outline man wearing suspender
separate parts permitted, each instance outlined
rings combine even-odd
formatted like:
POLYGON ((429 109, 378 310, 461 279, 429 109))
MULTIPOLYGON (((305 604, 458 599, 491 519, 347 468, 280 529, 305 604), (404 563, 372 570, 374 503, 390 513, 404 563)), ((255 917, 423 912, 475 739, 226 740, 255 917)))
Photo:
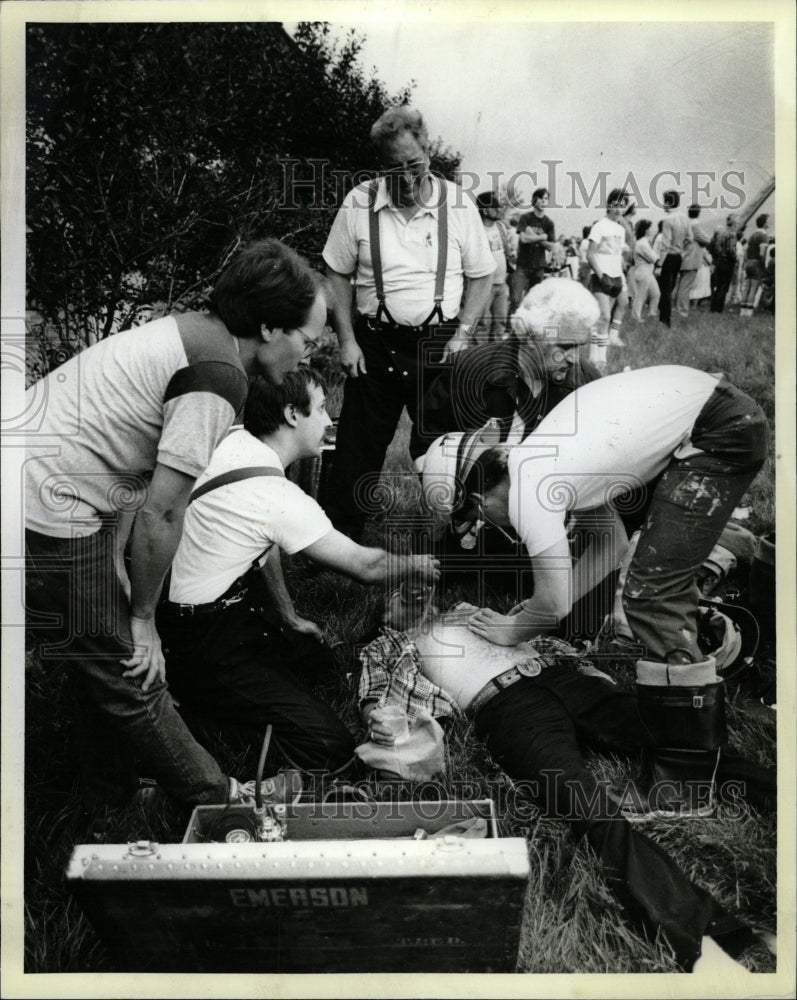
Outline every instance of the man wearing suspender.
POLYGON ((334 660, 316 625, 297 615, 281 574, 279 552, 298 553, 367 584, 408 576, 420 582, 434 582, 438 564, 429 556, 393 556, 383 550, 362 547, 334 529, 321 507, 283 474, 293 461, 319 454, 329 424, 322 378, 305 366, 276 387, 259 378, 252 380, 244 413, 244 428, 233 430, 219 446, 192 495, 185 517, 183 536, 173 564, 167 602, 162 605, 159 623, 166 649, 170 687, 186 710, 234 729, 249 728, 261 734, 270 722, 276 742, 292 764, 305 770, 335 772, 352 760, 353 738, 331 708, 308 691, 299 673, 322 675, 334 669, 334 660))
POLYGON ((327 507, 334 526, 358 540, 373 499, 386 451, 405 405, 414 424, 418 422, 422 393, 438 362, 467 347, 469 333, 483 311, 490 292, 494 261, 475 204, 459 187, 429 173, 428 134, 419 112, 400 107, 386 112, 374 125, 370 133, 384 165, 381 178, 357 186, 344 198, 323 252, 336 302, 334 321, 341 347, 341 362, 348 376, 337 435, 335 465, 327 507), (353 289, 356 293, 356 318, 353 323, 353 289))
POLYGON ((26 609, 29 628, 40 634, 42 666, 66 662, 80 678, 80 734, 94 741, 85 750, 84 792, 104 802, 135 791, 134 776, 151 776, 172 797, 185 805, 227 802, 233 784, 206 750, 194 739, 175 708, 165 682, 164 660, 155 621, 155 607, 164 577, 180 540, 184 511, 196 479, 227 432, 246 397, 247 374, 261 372, 276 384, 299 366, 308 344, 321 337, 326 319, 326 303, 311 268, 295 252, 272 238, 243 248, 216 281, 209 313, 190 312, 167 316, 89 347, 28 390, 28 410, 38 421, 28 434, 25 488, 26 558, 26 609), (121 557, 134 516, 129 580, 121 557))

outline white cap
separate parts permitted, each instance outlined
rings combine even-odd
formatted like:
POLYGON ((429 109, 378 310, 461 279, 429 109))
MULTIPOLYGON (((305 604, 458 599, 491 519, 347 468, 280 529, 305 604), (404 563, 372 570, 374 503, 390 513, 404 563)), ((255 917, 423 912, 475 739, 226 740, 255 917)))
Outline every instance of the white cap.
POLYGON ((513 333, 522 342, 561 342, 581 344, 588 342, 591 332, 599 320, 600 312, 596 299, 580 282, 564 278, 546 278, 529 291, 511 318, 513 333))
POLYGON ((420 461, 415 462, 422 474, 422 488, 427 505, 434 512, 451 515, 462 499, 462 490, 466 479, 475 462, 484 451, 500 443, 500 428, 497 421, 491 420, 478 431, 464 432, 454 432, 438 437, 420 461))

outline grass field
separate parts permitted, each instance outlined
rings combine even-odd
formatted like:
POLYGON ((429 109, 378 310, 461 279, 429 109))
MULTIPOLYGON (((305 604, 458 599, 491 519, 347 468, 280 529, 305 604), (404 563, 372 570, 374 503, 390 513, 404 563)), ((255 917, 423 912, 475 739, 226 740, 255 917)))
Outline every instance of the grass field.
MULTIPOLYGON (((58 672, 45 673, 33 650, 28 654, 26 712, 25 864, 26 972, 114 971, 109 956, 67 892, 62 873, 75 843, 124 842, 144 838, 167 842, 181 839, 186 816, 166 803, 145 813, 140 805, 112 806, 85 814, 77 794, 78 761, 75 747, 74 692, 68 678, 58 672)), ((521 972, 663 972, 676 970, 667 942, 644 940, 631 929, 584 846, 577 845, 564 824, 539 817, 531 807, 522 814, 502 819, 502 832, 527 837, 532 870, 519 963, 521 972)), ((712 819, 646 824, 646 832, 669 851, 691 877, 756 926, 776 931, 776 818, 745 807, 733 812, 723 809, 712 819)), ((732 312, 719 316, 700 311, 667 333, 657 322, 625 325, 626 349, 610 349, 610 370, 664 363, 684 364, 710 371, 723 371, 762 404, 774 428, 774 320, 769 314, 744 320, 732 312)), ((355 707, 357 643, 363 640, 380 595, 329 572, 307 575, 298 561, 287 569, 299 612, 322 625, 329 643, 337 644, 338 673, 323 691, 353 729, 359 731, 355 707)), ((775 666, 772 643, 762 645, 753 668, 728 690, 731 744, 761 761, 775 764, 776 713, 762 707, 754 695, 775 666)), ((510 785, 464 722, 456 722, 448 739, 449 774, 488 795, 509 791, 510 785)), ((774 529, 774 465, 771 458, 750 491, 751 518, 744 524, 759 533, 774 529)), ((217 741, 212 748, 228 772, 244 778, 253 777, 258 747, 241 751, 217 741)), ((590 763, 601 775, 619 783, 635 773, 636 763, 594 756, 590 763)), ((406 452, 407 424, 402 422, 385 464, 390 473, 412 470, 406 452)), ((763 948, 747 950, 743 960, 752 971, 774 972, 776 962, 763 948)), ((409 511, 417 501, 417 484, 408 474, 399 503, 409 511)), ((460 590, 441 595, 442 605, 474 597, 460 590)), ((382 536, 378 522, 370 530, 374 542, 382 536)), ((618 670, 621 682, 631 682, 627 670, 618 670)))

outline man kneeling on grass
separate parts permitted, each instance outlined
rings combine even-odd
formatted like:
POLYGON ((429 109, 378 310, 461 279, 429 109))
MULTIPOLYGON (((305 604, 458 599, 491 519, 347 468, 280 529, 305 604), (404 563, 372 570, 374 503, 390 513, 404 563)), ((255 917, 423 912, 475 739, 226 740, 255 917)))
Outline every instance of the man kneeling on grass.
POLYGON ((381 549, 363 547, 334 529, 320 505, 284 476, 284 469, 297 459, 319 455, 329 421, 322 378, 310 368, 303 367, 275 387, 259 377, 252 380, 244 412, 244 429, 233 430, 216 450, 188 503, 182 539, 173 564, 168 599, 160 608, 159 627, 164 640, 170 688, 185 709, 234 728, 273 726, 275 740, 291 762, 303 770, 340 770, 352 757, 354 745, 350 734, 330 707, 310 693, 296 672, 321 674, 333 668, 333 658, 316 625, 297 616, 282 575, 279 552, 302 553, 311 559, 367 584, 407 578, 428 583, 438 578, 438 563, 428 555, 393 555, 381 549), (275 609, 287 628, 276 627, 265 615, 275 609), (262 582, 267 593, 257 593, 262 582))
MULTIPOLYGON (((386 603, 381 634, 362 651, 359 693, 363 721, 373 742, 391 747, 396 740, 377 709, 386 701, 403 706, 411 723, 423 714, 446 717, 461 710, 474 720, 475 730, 497 762, 532 795, 545 816, 569 821, 576 836, 585 836, 600 861, 602 874, 632 918, 651 936, 662 930, 673 948, 679 965, 689 972, 702 955, 703 963, 739 965, 731 959, 753 942, 754 932, 682 873, 668 855, 622 815, 623 800, 601 786, 582 756, 582 742, 629 755, 652 745, 632 694, 621 690, 562 641, 543 637, 512 647, 499 647, 474 634, 468 627, 469 611, 438 615, 429 603, 413 608, 393 594, 386 603)), ((752 776, 746 788, 756 794, 759 805, 774 792, 774 778, 752 762, 724 758, 719 778, 752 776)), ((733 787, 737 795, 746 785, 738 780, 733 787)), ((730 797, 732 786, 720 784, 730 797)), ((641 801, 634 790, 627 798, 641 801)))

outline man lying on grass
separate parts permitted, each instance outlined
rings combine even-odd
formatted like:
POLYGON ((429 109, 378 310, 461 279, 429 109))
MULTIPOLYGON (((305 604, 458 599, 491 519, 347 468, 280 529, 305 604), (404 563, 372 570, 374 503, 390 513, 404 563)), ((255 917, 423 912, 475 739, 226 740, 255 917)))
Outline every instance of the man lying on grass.
MULTIPOLYGON (((492 644, 468 629, 468 617, 456 612, 440 616, 429 602, 414 609, 393 593, 386 602, 381 634, 362 651, 359 695, 363 721, 373 742, 391 747, 396 740, 377 709, 382 701, 396 702, 404 708, 411 725, 422 713, 445 717, 461 710, 473 719, 477 735, 484 740, 492 756, 549 817, 567 820, 577 836, 585 836, 599 859, 603 876, 626 908, 628 916, 652 936, 661 930, 666 936, 682 969, 690 971, 700 957, 712 964, 738 965, 729 956, 738 956, 754 939, 754 932, 678 869, 668 854, 637 830, 623 815, 623 797, 614 796, 598 782, 582 756, 582 742, 629 755, 652 745, 632 694, 621 690, 560 640, 541 638, 509 648, 492 644)), ((759 806, 774 802, 775 776, 750 762, 723 756, 718 772, 720 789, 730 797, 746 788, 759 806)), ((642 802, 635 791, 629 799, 642 802)))
POLYGON ((306 770, 334 771, 351 761, 354 746, 351 735, 329 705, 310 693, 298 673, 317 675, 332 670, 333 658, 317 626, 297 615, 280 569, 280 552, 298 553, 367 584, 406 579, 432 583, 438 576, 438 562, 428 555, 393 555, 382 549, 363 547, 334 529, 322 508, 284 475, 284 469, 297 459, 319 455, 329 425, 323 380, 311 369, 304 366, 275 386, 260 378, 252 379, 244 412, 244 428, 232 431, 216 450, 188 504, 182 538, 174 560, 167 601, 160 607, 159 628, 163 637, 170 687, 182 705, 193 713, 237 729, 248 726, 262 731, 271 722, 276 742, 295 765, 306 770))

